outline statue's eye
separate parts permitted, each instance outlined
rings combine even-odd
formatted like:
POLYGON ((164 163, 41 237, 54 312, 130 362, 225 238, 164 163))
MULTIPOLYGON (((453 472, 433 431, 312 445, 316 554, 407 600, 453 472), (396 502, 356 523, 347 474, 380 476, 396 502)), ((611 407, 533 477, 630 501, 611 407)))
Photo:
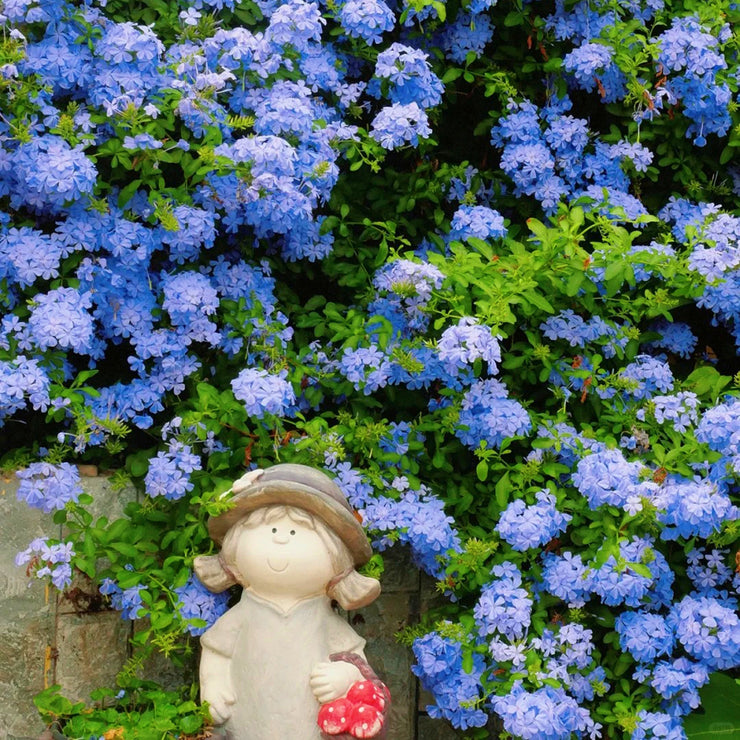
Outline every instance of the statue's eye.
POLYGON ((294 536, 296 533, 297 532, 293 529, 294 530, 290 530, 290 534, 294 536))
POLYGON ((273 534, 277 533, 277 528, 275 527, 272 528, 272 532, 273 534))

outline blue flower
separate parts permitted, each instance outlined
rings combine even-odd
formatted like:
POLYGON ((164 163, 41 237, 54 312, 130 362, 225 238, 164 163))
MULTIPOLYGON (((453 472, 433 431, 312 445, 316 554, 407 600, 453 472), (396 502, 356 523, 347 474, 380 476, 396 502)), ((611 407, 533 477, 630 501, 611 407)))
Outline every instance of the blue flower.
POLYGON ((292 414, 296 400, 295 393, 291 385, 285 378, 286 372, 282 371, 278 374, 270 374, 265 370, 257 368, 248 368, 241 371, 231 384, 235 397, 244 402, 248 415, 260 419, 269 414, 280 416, 287 416, 292 414))
POLYGON ((451 374, 456 374, 459 370, 473 364, 476 360, 480 359, 486 362, 488 374, 494 375, 501 360, 501 352, 498 340, 500 336, 495 336, 489 327, 482 325, 473 317, 462 317, 456 325, 446 328, 437 343, 437 351, 440 359, 451 374))
POLYGON ((611 554, 600 567, 592 563, 591 584, 591 591, 600 597, 604 604, 611 606, 622 604, 634 607, 656 607, 670 603, 673 598, 672 586, 674 574, 663 554, 654 549, 652 538, 634 538, 619 542, 618 558, 611 554), (639 571, 630 564, 640 565, 639 571))
POLYGON ((506 398, 507 393, 505 385, 494 379, 476 381, 464 395, 455 434, 466 446, 474 449, 484 440, 492 447, 497 447, 506 438, 528 434, 531 428, 531 421, 527 412, 519 402, 506 398))
POLYGON ((417 103, 423 110, 440 104, 444 87, 441 81, 432 71, 426 52, 398 43, 393 43, 377 57, 375 75, 377 80, 389 80, 388 98, 394 103, 402 104, 417 103))
POLYGON ((521 638, 529 628, 532 606, 532 600, 529 594, 522 586, 521 574, 514 564, 508 563, 493 568, 494 579, 484 586, 474 609, 474 615, 481 637, 497 633, 511 640, 521 638))
POLYGON ((687 558, 689 565, 686 571, 687 575, 692 581, 696 590, 692 595, 719 597, 721 593, 720 588, 728 585, 732 581, 733 572, 725 562, 728 551, 716 549, 707 552, 705 548, 696 548, 688 553, 687 558))
MULTIPOLYGON (((92 298, 89 292, 83 293, 73 288, 57 288, 44 293, 40 293, 33 297, 32 309, 28 324, 31 336, 38 347, 42 349, 57 347, 64 349, 71 349, 80 354, 93 354, 96 343, 94 337, 93 317, 89 311, 92 305, 92 298)), ((97 355, 102 356, 102 350, 97 355)))
POLYGON ((734 599, 723 602, 711 597, 695 597, 687 596, 671 608, 667 622, 674 631, 679 642, 690 655, 703 664, 703 670, 719 670, 735 668, 740 665, 740 620, 737 613, 737 603, 734 599))
POLYGON ((49 279, 59 277, 59 266, 65 250, 59 239, 28 227, 9 228, 6 233, 0 234, 0 276, 9 279, 11 283, 16 283, 23 287, 33 284, 37 278, 49 279))
POLYGON ((525 740, 568 740, 576 733, 589 732, 596 729, 596 725, 585 708, 580 707, 574 699, 566 694, 562 688, 554 688, 549 686, 529 692, 524 689, 521 680, 516 680, 508 694, 492 697, 491 704, 494 710, 503 720, 504 729, 512 735, 525 740))
POLYGON ((382 109, 374 118, 371 125, 370 135, 386 149, 392 150, 402 146, 407 143, 417 145, 420 138, 424 139, 431 135, 431 130, 426 112, 415 102, 405 104, 395 103, 382 109))
POLYGON ((475 206, 461 205, 452 217, 450 239, 466 240, 469 236, 481 239, 503 238, 507 232, 503 218, 499 212, 485 206, 475 206))
POLYGON ((647 355, 638 355, 634 362, 630 363, 619 375, 621 379, 632 381, 633 385, 628 389, 628 393, 638 399, 645 399, 649 398, 658 391, 665 393, 672 390, 674 381, 673 375, 667 363, 647 355))
POLYGON ((696 477, 692 480, 673 475, 665 479, 655 503, 661 511, 657 518, 666 525, 660 533, 663 540, 674 540, 679 537, 688 538, 698 536, 705 538, 720 530, 722 522, 740 519, 740 509, 733 505, 727 494, 725 483, 696 477))
POLYGON ((377 44, 381 42, 383 33, 392 29, 395 24, 395 16, 389 7, 381 0, 348 0, 341 7, 339 11, 339 19, 344 29, 350 37, 361 38, 368 44, 377 44))
POLYGON ((537 503, 528 507, 523 500, 519 499, 511 502, 502 513, 495 529, 516 551, 523 551, 545 544, 560 533, 564 531, 572 517, 557 510, 555 506, 556 501, 554 496, 545 489, 536 494, 537 503))
POLYGON ((681 718, 672 716, 661 712, 650 712, 646 710, 640 710, 638 714, 639 723, 630 736, 630 740, 652 740, 653 738, 663 740, 686 740, 686 736, 683 730, 681 718))
MULTIPOLYGON (((409 544, 414 561, 429 574, 437 578, 443 578, 449 551, 460 551, 461 547, 458 533, 451 525, 455 522, 444 510, 444 503, 423 487, 416 491, 408 489, 408 482, 404 480, 396 480, 396 487, 404 493, 399 500, 382 497, 366 502, 365 507, 362 511, 363 520, 368 529, 380 532, 396 533, 398 542, 409 544)), ((390 544, 390 540, 383 539, 376 542, 376 546, 383 548, 390 544)))
POLYGON ((51 383, 49 378, 37 359, 29 359, 24 355, 17 355, 14 361, 6 361, 0 360, 0 426, 3 426, 3 419, 26 407, 28 401, 35 410, 46 410, 50 403, 49 391, 51 383))
POLYGON ((125 589, 121 589, 116 582, 106 577, 101 584, 99 589, 102 594, 110 597, 112 606, 121 612, 121 619, 135 620, 142 617, 147 613, 141 597, 141 592, 145 590, 144 584, 138 584, 125 589))
POLYGON ((626 78, 613 60, 614 53, 610 47, 600 43, 589 42, 581 45, 564 56, 563 63, 564 68, 573 74, 578 85, 583 89, 590 92, 597 88, 604 102, 615 102, 626 94, 626 78))
POLYGON ((594 452, 580 460, 572 477, 573 483, 576 487, 587 499, 592 510, 603 504, 621 507, 625 505, 629 497, 635 493, 639 483, 639 476, 642 466, 637 462, 627 462, 619 450, 610 449, 594 452))
POLYGON ((215 594, 207 589, 193 573, 185 585, 174 589, 174 593, 178 596, 177 606, 183 619, 187 622, 186 629, 192 635, 197 636, 203 634, 228 608, 228 593, 215 594), (202 620, 206 623, 202 625, 190 623, 189 620, 202 620))
POLYGON ((695 393, 688 391, 682 391, 675 395, 663 396, 654 396, 652 400, 654 417, 658 423, 671 422, 674 429, 678 432, 684 432, 697 421, 697 412, 698 398, 695 393))
POLYGON ((682 322, 669 322, 664 319, 650 327, 650 331, 659 333, 661 337, 650 342, 647 346, 667 350, 674 353, 683 358, 689 358, 693 353, 696 347, 698 340, 688 325, 682 322))
POLYGON ((493 38, 494 28, 488 13, 459 12, 453 23, 447 24, 439 34, 439 42, 447 58, 452 61, 461 64, 465 63, 468 55, 472 53, 476 58, 480 56, 487 45, 493 38))
POLYGON ((592 575, 590 569, 584 564, 580 555, 567 551, 560 555, 550 553, 545 556, 542 575, 543 583, 547 591, 566 602, 569 606, 576 607, 584 606, 590 594, 592 575))
POLYGON ((78 471, 76 467, 68 463, 62 463, 55 465, 44 462, 30 464, 27 468, 17 471, 16 475, 20 482, 17 494, 18 500, 24 501, 31 507, 40 509, 46 513, 64 509, 68 502, 77 502, 79 495, 83 492, 78 471))
POLYGON ((71 147, 63 138, 48 134, 34 138, 19 147, 13 158, 13 172, 15 183, 11 199, 17 205, 25 204, 43 210, 47 208, 55 212, 61 210, 65 204, 74 202, 92 194, 97 178, 97 169, 91 160, 85 156, 82 145, 71 147))
POLYGON ((68 587, 72 580, 72 573, 71 562, 75 555, 72 542, 62 542, 55 544, 50 544, 46 538, 38 538, 33 540, 25 550, 18 553, 15 558, 15 566, 27 565, 27 573, 32 572, 36 578, 42 579, 48 577, 56 588, 61 591, 68 587))
POLYGON ((638 661, 652 663, 658 657, 662 655, 671 655, 675 641, 675 635, 663 617, 653 613, 643 611, 625 612, 617 616, 615 629, 619 635, 621 649, 628 652, 638 661))
POLYGON ((423 687, 434 695, 435 705, 426 707, 431 717, 448 719, 456 728, 481 727, 487 723, 487 714, 475 706, 479 701, 482 689, 481 683, 485 665, 481 653, 473 653, 473 670, 466 670, 463 666, 463 650, 460 644, 435 632, 431 632, 413 642, 412 649, 417 662, 412 667, 412 672, 419 677, 423 687))
POLYGON ((160 451, 157 456, 149 459, 149 466, 145 479, 146 493, 151 497, 162 496, 169 500, 177 500, 193 489, 194 485, 190 480, 191 473, 202 468, 200 458, 192 453, 191 447, 172 439, 166 452, 160 451))

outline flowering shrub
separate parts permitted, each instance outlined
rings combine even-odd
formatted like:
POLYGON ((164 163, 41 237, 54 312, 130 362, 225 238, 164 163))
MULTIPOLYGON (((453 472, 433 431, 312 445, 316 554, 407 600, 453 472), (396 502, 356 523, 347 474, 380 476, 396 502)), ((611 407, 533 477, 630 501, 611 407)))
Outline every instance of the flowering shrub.
MULTIPOLYGON (((515 0, 429 1, 185 0, 19 0, 4 5, 0 63, 0 423, 13 434, 1 464, 18 471, 20 499, 52 516, 62 536, 36 539, 17 558, 30 575, 65 590, 77 571, 91 577, 123 619, 148 619, 133 641, 138 652, 160 649, 175 659, 226 609, 226 600, 207 593, 192 575, 192 556, 210 547, 204 521, 229 505, 224 493, 246 469, 288 460, 323 467, 338 480, 381 551, 400 541, 450 600, 401 636, 413 646, 416 675, 435 698, 429 712, 480 738, 493 714, 513 738, 683 738, 714 674, 740 668, 737 555, 740 544, 740 379, 735 348, 740 345, 740 171, 731 162, 739 144, 737 4, 652 0, 609 3, 515 0), (143 492, 120 519, 93 518, 76 466, 92 462, 143 492)), ((49 695, 39 705, 78 734, 104 732, 106 721, 49 695)), ((161 732, 197 732, 205 720, 187 695, 181 720, 161 732)), ((135 661, 118 679, 125 690, 135 685, 135 661)))

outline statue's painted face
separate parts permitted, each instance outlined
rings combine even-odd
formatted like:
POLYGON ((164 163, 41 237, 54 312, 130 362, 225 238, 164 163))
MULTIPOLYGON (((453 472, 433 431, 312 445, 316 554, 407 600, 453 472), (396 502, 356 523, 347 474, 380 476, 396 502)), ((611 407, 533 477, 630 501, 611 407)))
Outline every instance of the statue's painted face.
POLYGON ((309 520, 295 520, 286 513, 280 516, 243 529, 240 535, 236 550, 235 567, 256 594, 268 597, 272 595, 292 596, 298 599, 322 593, 334 574, 334 568, 329 550, 309 520))

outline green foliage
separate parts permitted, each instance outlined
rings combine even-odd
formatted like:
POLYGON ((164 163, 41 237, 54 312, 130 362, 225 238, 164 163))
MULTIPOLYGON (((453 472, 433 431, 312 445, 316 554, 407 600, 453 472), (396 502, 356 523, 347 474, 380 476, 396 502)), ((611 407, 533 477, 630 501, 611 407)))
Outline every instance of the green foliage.
POLYGON ((65 738, 74 739, 104 736, 106 740, 197 740, 207 736, 201 732, 209 728, 208 710, 196 703, 197 687, 187 687, 179 692, 163 690, 154 684, 138 681, 121 684, 126 687, 117 692, 111 689, 100 689, 93 692, 93 706, 88 706, 83 702, 74 703, 62 696, 60 685, 54 685, 36 695, 34 702, 45 721, 53 727, 63 728, 65 738))

